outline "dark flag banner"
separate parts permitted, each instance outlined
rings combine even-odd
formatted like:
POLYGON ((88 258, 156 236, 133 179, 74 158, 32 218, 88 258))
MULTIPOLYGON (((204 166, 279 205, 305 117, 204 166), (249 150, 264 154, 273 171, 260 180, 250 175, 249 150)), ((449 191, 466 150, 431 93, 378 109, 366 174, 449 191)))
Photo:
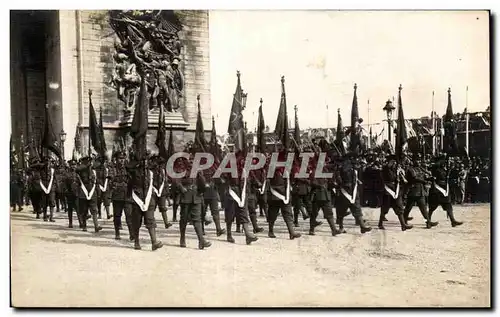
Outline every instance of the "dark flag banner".
POLYGON ((170 129, 170 130, 167 151, 167 157, 170 158, 175 152, 175 150, 173 140, 173 130, 171 126, 170 129))
POLYGON ((58 158, 62 159, 61 154, 61 153, 53 127, 51 119, 48 108, 48 104, 45 107, 45 120, 44 131, 42 139, 42 147, 47 149, 54 153, 58 158))
POLYGON ((288 118, 287 114, 285 86, 284 87, 285 79, 282 75, 281 82, 281 87, 282 89, 280 102, 280 106, 276 123, 275 132, 276 136, 281 142, 285 149, 288 149, 289 141, 288 128, 288 118))
POLYGON ((444 117, 444 136, 443 140, 444 142, 443 147, 444 151, 450 155, 454 155, 458 153, 456 121, 453 114, 451 96, 451 90, 449 87, 448 92, 448 102, 445 116, 444 117))
POLYGON ((157 135, 155 143, 159 150, 159 156, 167 160, 168 160, 168 152, 166 146, 166 131, 164 113, 163 105, 160 105, 160 112, 158 124, 157 135))
POLYGON ((408 135, 407 133, 404 115, 403 110, 401 93, 402 87, 400 84, 398 95, 398 117, 397 121, 396 140, 395 150, 396 152, 396 157, 399 163, 403 162, 402 161, 404 148, 407 144, 408 135))
POLYGON ((139 94, 138 102, 135 107, 133 119, 130 130, 131 137, 133 138, 133 142, 135 147, 134 152, 138 159, 144 159, 146 156, 146 139, 148 127, 148 113, 149 109, 147 99, 146 86, 145 71, 140 71, 141 80, 141 84, 139 94))
POLYGON ((97 119, 96 115, 95 110, 92 103, 92 92, 93 91, 89 90, 89 144, 88 155, 91 156, 91 149, 90 144, 99 155, 99 156, 104 157, 105 155, 105 151, 102 144, 101 135, 100 129, 97 123, 97 119))
POLYGON ((338 117, 336 134, 336 138, 334 144, 335 144, 337 148, 338 154, 342 156, 346 153, 346 149, 344 144, 345 134, 341 116, 340 111, 340 109, 338 109, 338 117))
POLYGON ((301 139, 300 129, 299 125, 298 114, 298 110, 297 106, 294 107, 295 112, 295 116, 294 135, 295 145, 298 149, 296 150, 300 150, 300 145, 302 144, 301 139))
POLYGON ((102 107, 100 107, 100 111, 99 128, 99 134, 101 146, 103 151, 103 155, 100 156, 105 157, 107 149, 104 133, 102 115, 102 107))
POLYGON ((360 132, 358 127, 360 122, 358 106, 357 93, 357 84, 354 84, 354 92, 352 105, 351 112, 351 116, 350 139, 350 151, 356 154, 360 147, 361 143, 360 136, 360 132))
POLYGON ((260 102, 259 111, 258 115, 257 136, 257 152, 264 153, 266 152, 266 148, 265 129, 265 124, 262 107, 263 101, 261 97, 260 102))
POLYGON ((215 120, 213 116, 212 117, 212 127, 210 141, 209 145, 211 153, 212 154, 214 155, 216 161, 221 162, 222 160, 222 153, 220 149, 219 148, 217 140, 217 134, 215 124, 215 120))
POLYGON ((238 70, 237 75, 237 85, 233 100, 230 117, 228 127, 228 132, 234 140, 234 152, 246 151, 245 136, 242 110, 244 109, 244 97, 246 100, 246 96, 243 93, 241 86, 240 78, 240 74, 238 70))
POLYGON ((198 95, 197 98, 197 107, 198 111, 196 124, 195 139, 194 146, 195 152, 205 152, 207 148, 206 139, 205 139, 203 123, 200 106, 200 95, 198 95))

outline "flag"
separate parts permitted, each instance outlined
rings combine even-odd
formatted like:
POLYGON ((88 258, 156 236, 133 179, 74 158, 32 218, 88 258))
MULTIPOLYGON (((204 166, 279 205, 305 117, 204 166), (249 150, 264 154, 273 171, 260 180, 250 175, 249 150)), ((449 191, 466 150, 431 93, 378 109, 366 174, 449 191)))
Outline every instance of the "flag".
POLYGON ((344 155, 346 151, 344 140, 345 140, 345 135, 342 120, 342 118, 340 113, 340 109, 338 109, 338 117, 336 134, 336 138, 334 142, 339 152, 338 154, 340 155, 344 155))
POLYGON ((141 74, 141 82, 140 86, 138 102, 135 106, 134 114, 133 119, 130 130, 131 137, 133 138, 133 143, 135 148, 133 149, 135 154, 138 159, 142 159, 146 157, 146 139, 148 127, 148 113, 149 109, 147 99, 146 81, 145 74, 141 74))
POLYGON ((166 160, 168 160, 166 144, 166 133, 165 122, 163 105, 160 105, 160 113, 158 122, 158 126, 156 139, 155 144, 158 148, 159 152, 159 156, 165 159, 166 160))
POLYGON ((45 120, 44 131, 42 141, 42 147, 43 147, 49 150, 55 154, 55 155, 61 159, 64 159, 61 157, 61 153, 57 140, 56 135, 53 128, 51 118, 49 114, 48 105, 46 105, 45 108, 45 120))
POLYGON ((266 127, 265 125, 262 107, 263 102, 261 97, 260 101, 257 130, 257 151, 261 153, 265 153, 266 151, 266 146, 265 131, 266 127))
POLYGON ((93 92, 89 91, 89 144, 88 155, 91 156, 91 149, 90 144, 99 155, 99 156, 104 157, 105 155, 105 150, 102 145, 102 141, 101 136, 100 129, 97 123, 97 119, 94 107, 93 106, 91 97, 93 92))
POLYGON ((214 117, 212 115, 212 128, 210 140, 209 145, 211 153, 214 157, 219 163, 222 159, 222 154, 220 149, 218 145, 217 136, 214 117))
POLYGON ((396 157, 399 163, 401 163, 403 158, 403 152, 407 144, 407 139, 408 139, 406 127, 406 122, 404 117, 401 94, 402 87, 400 84, 398 95, 398 114, 397 125, 396 140, 395 149, 396 153, 396 157))
MULTIPOLYGON (((103 150, 103 154, 104 152, 106 155, 107 150, 106 141, 105 141, 103 125, 102 114, 102 105, 100 108, 100 112, 99 129, 99 133, 101 146, 103 150)), ((103 156, 101 157, 106 157, 104 156, 103 156)))
POLYGON ((449 87, 448 92, 448 102, 445 116, 444 117, 444 122, 443 126, 444 130, 443 146, 443 150, 448 154, 453 155, 457 153, 458 149, 456 129, 456 122, 453 115, 451 96, 451 90, 449 87))
POLYGON ((357 84, 354 84, 354 89, 353 100, 351 110, 351 116, 350 139, 350 151, 353 153, 357 153, 359 147, 361 142, 360 141, 360 135, 358 129, 359 124, 360 122, 358 106, 357 95, 357 84))
POLYGON ((198 95, 197 98, 197 105, 198 111, 196 124, 195 137, 194 144, 193 146, 196 152, 205 152, 208 147, 207 146, 206 140, 204 134, 204 130, 203 123, 201 115, 200 102, 200 95, 198 95))
POLYGON ((295 108, 295 118, 294 133, 294 137, 296 145, 296 146, 300 146, 302 144, 301 139, 299 123, 298 116, 298 109, 296 105, 295 108))
POLYGON ((171 126, 170 128, 169 139, 168 143, 167 152, 167 157, 170 158, 175 152, 173 136, 173 130, 171 126))
POLYGON ((240 77, 240 73, 238 70, 237 75, 237 85, 235 93, 233 96, 233 101, 231 109, 231 113, 228 126, 228 132, 232 137, 234 141, 234 151, 237 152, 246 150, 244 131, 243 115, 242 111, 244 108, 243 100, 244 96, 241 86, 240 77))
POLYGON ((281 79, 282 88, 280 106, 276 123, 275 132, 277 137, 285 148, 287 150, 289 142, 288 127, 288 118, 287 114, 285 86, 284 87, 285 80, 283 75, 281 79))

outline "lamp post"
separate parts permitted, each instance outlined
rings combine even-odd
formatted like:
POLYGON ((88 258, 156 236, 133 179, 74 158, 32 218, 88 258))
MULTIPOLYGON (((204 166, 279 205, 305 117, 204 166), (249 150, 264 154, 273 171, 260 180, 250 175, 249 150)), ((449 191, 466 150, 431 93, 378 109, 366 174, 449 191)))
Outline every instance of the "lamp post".
POLYGON ((61 145, 61 149, 63 160, 65 159, 64 144, 66 140, 66 132, 62 129, 59 135, 60 137, 61 145))
POLYGON ((392 144, 391 133, 391 128, 392 116, 395 109, 391 100, 389 98, 388 100, 383 108, 384 111, 386 112, 388 125, 388 140, 390 144, 392 144))

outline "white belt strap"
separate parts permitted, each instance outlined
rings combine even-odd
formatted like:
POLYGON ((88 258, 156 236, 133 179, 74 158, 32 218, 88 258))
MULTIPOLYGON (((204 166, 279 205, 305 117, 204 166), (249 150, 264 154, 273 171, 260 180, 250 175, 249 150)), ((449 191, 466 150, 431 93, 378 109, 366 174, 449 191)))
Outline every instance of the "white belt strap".
POLYGON ((396 187, 396 191, 395 192, 390 188, 386 185, 384 185, 384 187, 387 193, 389 193, 394 199, 398 199, 397 198, 399 194, 400 186, 399 187, 399 182, 398 182, 396 187))
POLYGON ((357 172, 355 169, 355 184, 352 196, 348 193, 347 192, 344 188, 341 188, 341 190, 342 194, 346 197, 351 204, 353 204, 355 201, 357 193, 358 180, 357 177, 357 172))
POLYGON ((449 191, 449 185, 447 182, 446 187, 446 191, 441 187, 437 184, 435 183, 434 185, 436 189, 442 193, 444 197, 448 197, 449 191))
POLYGON ((337 194, 336 193, 337 191, 336 192, 336 188, 332 188, 333 193, 337 194))
POLYGON ((132 193, 132 197, 133 199, 144 213, 147 210, 149 206, 152 194, 153 188, 153 174, 150 170, 150 183, 148 189, 147 194, 144 201, 141 200, 133 190, 132 193))
POLYGON ((290 199, 290 178, 287 178, 286 193, 286 197, 281 194, 273 189, 271 185, 270 189, 271 193, 278 198, 284 202, 284 204, 288 204, 290 199))
MULTIPOLYGON (((79 175, 78 174, 79 181, 80 179, 81 187, 81 188, 85 195, 87 200, 91 200, 95 190, 96 186, 96 182, 94 182, 93 186, 90 192, 88 192, 84 184, 79 175)), ((96 177, 96 173, 94 169, 93 172, 95 179, 96 177)))
POLYGON ((108 170, 109 169, 105 168, 106 173, 105 178, 104 186, 99 185, 100 188, 102 192, 106 192, 108 183, 108 170))
POLYGON ((50 193, 53 182, 54 174, 54 170, 55 169, 51 168, 51 174, 49 183, 47 188, 44 186, 42 180, 40 180, 40 185, 42 189, 45 193, 45 194, 49 194, 50 193))
POLYGON ((165 182, 165 177, 163 177, 162 183, 159 189, 156 189, 154 186, 153 188, 158 198, 159 197, 160 197, 163 191, 165 182))
POLYGON ((240 208, 243 208, 245 204, 246 193, 247 179, 248 178, 245 178, 243 187, 241 199, 229 186, 229 193, 231 197, 235 200, 240 208))
POLYGON ((266 185, 267 180, 264 180, 264 181, 261 188, 259 189, 258 190, 261 195, 264 193, 266 185))

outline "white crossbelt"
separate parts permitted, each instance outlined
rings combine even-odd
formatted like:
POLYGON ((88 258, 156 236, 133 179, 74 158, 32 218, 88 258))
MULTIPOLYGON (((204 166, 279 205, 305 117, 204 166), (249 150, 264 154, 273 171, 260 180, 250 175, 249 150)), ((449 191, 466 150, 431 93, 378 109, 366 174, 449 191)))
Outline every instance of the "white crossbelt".
POLYGON ((394 199, 398 199, 397 198, 399 194, 400 186, 399 187, 399 182, 397 182, 396 190, 395 192, 390 188, 386 185, 384 185, 384 187, 387 193, 389 193, 394 199))
POLYGON ((153 190, 153 173, 149 170, 150 176, 150 183, 148 189, 147 194, 144 201, 141 200, 133 190, 132 193, 132 197, 133 199, 144 213, 147 210, 149 206, 153 190))
POLYGON ((105 179, 104 186, 99 185, 100 188, 102 192, 106 192, 108 183, 108 170, 109 169, 105 168, 105 179))
POLYGON ((341 190, 342 194, 346 197, 351 204, 353 204, 355 201, 357 193, 358 179, 358 173, 355 169, 355 184, 352 196, 343 188, 341 188, 341 190))
POLYGON ((281 194, 273 189, 271 185, 270 188, 270 190, 272 194, 278 198, 283 201, 284 204, 288 204, 290 200, 290 178, 288 177, 287 176, 286 194, 285 192, 286 197, 281 194))
POLYGON ((435 183, 434 185, 436 189, 440 192, 441 192, 444 197, 448 197, 449 191, 449 183, 446 184, 446 190, 435 183))
POLYGON ((231 197, 235 200, 240 208, 243 208, 245 204, 246 192, 247 183, 247 179, 245 176, 244 182, 241 199, 230 187, 229 189, 229 193, 231 197))
POLYGON ((40 185, 42 189, 45 193, 45 194, 49 194, 51 190, 53 182, 54 176, 54 170, 55 169, 51 168, 51 173, 50 180, 48 186, 49 187, 45 187, 41 179, 40 181, 40 185))
MULTIPOLYGON (((85 195, 87 200, 91 200, 95 190, 96 186, 96 180, 94 183, 92 188, 90 192, 88 192, 82 180, 78 174, 79 181, 80 179, 81 187, 81 188, 85 195)), ((95 179, 97 179, 95 170, 93 170, 93 172, 95 179)))
POLYGON ((154 187, 153 188, 158 198, 159 197, 160 197, 163 191, 165 182, 165 177, 166 173, 164 169, 164 171, 162 183, 159 189, 158 189, 154 187))

